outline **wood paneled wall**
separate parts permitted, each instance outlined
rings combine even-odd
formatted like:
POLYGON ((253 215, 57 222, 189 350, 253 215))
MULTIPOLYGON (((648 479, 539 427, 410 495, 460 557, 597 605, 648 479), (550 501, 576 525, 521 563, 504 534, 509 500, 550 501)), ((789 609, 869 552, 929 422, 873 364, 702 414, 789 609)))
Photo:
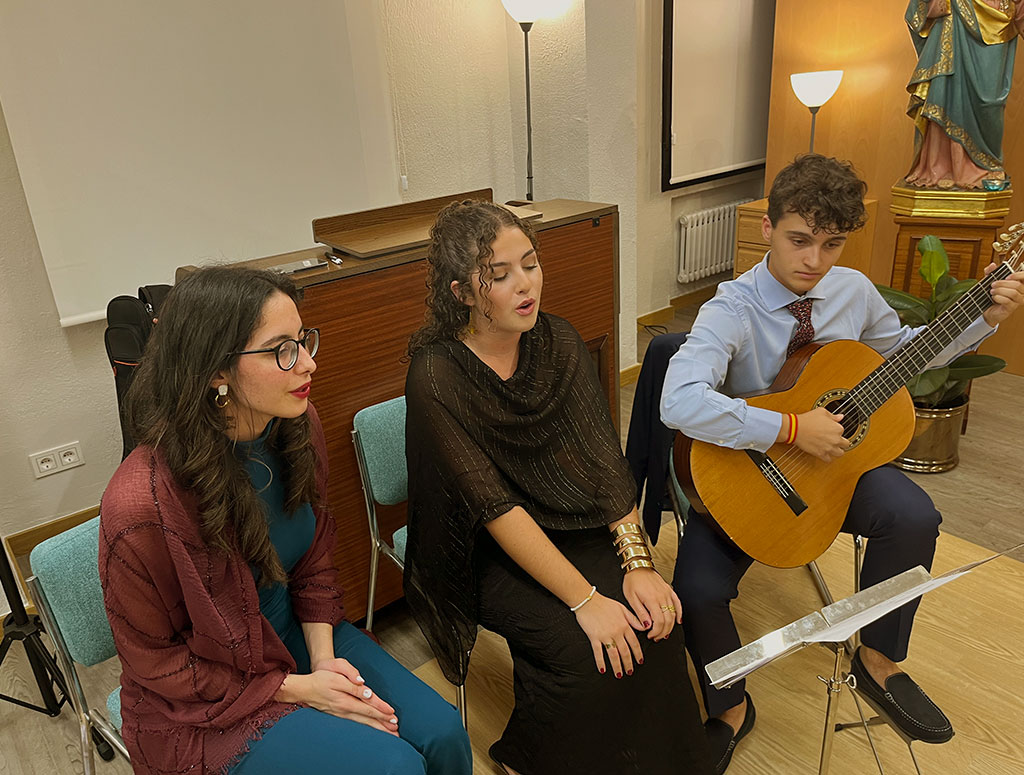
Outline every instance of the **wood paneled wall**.
MULTIPOLYGON (((908 101, 905 86, 917 59, 903 16, 906 10, 905 0, 862 0, 856 3, 820 3, 803 0, 777 0, 766 170, 766 188, 784 165, 809 148, 810 114, 793 93, 788 79, 791 73, 842 68, 845 76, 836 94, 818 113, 815 141, 815 151, 851 160, 868 185, 868 196, 879 200, 870 275, 873 281, 890 284, 897 229, 889 210, 891 186, 907 172, 913 156, 913 123, 905 113, 908 101)), ((1024 63, 1018 62, 1007 110, 1004 149, 1007 171, 1018 188, 1007 224, 1024 220, 1024 133, 1018 129, 1024 116, 1024 63)), ((1012 372, 1024 375, 1024 313, 1020 313, 982 348, 1006 359, 1012 372)))

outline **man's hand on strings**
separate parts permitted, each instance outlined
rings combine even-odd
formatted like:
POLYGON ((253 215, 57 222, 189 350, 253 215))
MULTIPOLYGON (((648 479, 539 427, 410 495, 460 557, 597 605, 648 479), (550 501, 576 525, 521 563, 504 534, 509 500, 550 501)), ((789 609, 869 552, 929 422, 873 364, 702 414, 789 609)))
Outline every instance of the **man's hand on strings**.
POLYGON ((830 462, 841 456, 850 447, 850 441, 843 437, 842 414, 832 414, 822 406, 797 416, 797 432, 794 444, 803 451, 826 462, 830 462))
MULTIPOLYGON (((993 327, 1006 320, 1024 301, 1024 272, 1019 271, 1012 274, 1006 279, 993 282, 991 289, 991 294, 994 304, 982 314, 987 324, 993 327)), ((997 264, 993 263, 985 268, 986 275, 997 268, 997 264)))

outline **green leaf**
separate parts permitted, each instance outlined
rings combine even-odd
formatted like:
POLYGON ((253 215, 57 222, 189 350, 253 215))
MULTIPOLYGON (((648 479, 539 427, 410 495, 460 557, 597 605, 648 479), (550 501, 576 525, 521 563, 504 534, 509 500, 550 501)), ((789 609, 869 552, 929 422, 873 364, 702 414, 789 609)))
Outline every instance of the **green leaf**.
POLYGON ((948 379, 949 367, 939 367, 941 368, 931 369, 924 372, 908 382, 907 387, 912 397, 916 401, 930 395, 940 389, 948 379))
MULTIPOLYGON (((950 275, 946 275, 952 282, 946 287, 936 293, 936 302, 943 302, 956 299, 979 282, 974 278, 958 282, 950 275)), ((940 282, 940 287, 945 284, 945 277, 940 282)))
POLYGON ((955 277, 949 274, 945 274, 940 277, 935 285, 935 294, 937 297, 950 288, 956 285, 957 281, 955 277))
POLYGON ((894 289, 886 286, 876 284, 876 288, 880 294, 889 306, 898 312, 905 310, 915 309, 920 310, 922 314, 930 315, 931 310, 931 306, 930 302, 903 291, 894 289))
POLYGON ((912 327, 916 327, 928 324, 933 319, 930 310, 922 310, 917 307, 912 309, 902 310, 897 313, 902 324, 912 327))
POLYGON ((946 367, 948 372, 948 379, 965 381, 995 373, 1005 368, 1006 364, 1005 360, 991 355, 975 354, 965 354, 956 359, 946 367))
POLYGON ((941 277, 949 273, 949 262, 947 253, 940 239, 933 235, 927 235, 918 242, 917 249, 922 256, 919 272, 924 279, 934 288, 938 283, 941 277))
POLYGON ((970 381, 968 380, 955 380, 951 379, 946 382, 929 405, 938 408, 946 408, 958 404, 960 398, 965 394, 970 381))

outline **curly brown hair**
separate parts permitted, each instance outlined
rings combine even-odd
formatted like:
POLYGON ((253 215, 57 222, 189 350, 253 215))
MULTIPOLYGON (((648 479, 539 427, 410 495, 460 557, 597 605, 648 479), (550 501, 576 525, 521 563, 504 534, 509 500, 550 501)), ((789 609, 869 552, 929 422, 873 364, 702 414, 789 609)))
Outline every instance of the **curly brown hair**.
MULTIPOLYGON (((411 336, 408 351, 409 357, 433 342, 457 339, 469 322, 470 308, 452 294, 451 283, 457 281, 465 298, 475 272, 480 272, 482 290, 481 295, 485 301, 490 285, 485 271, 493 251, 492 246, 502 228, 519 228, 530 241, 534 249, 538 250, 538 239, 528 223, 503 206, 488 201, 465 200, 449 204, 438 215, 431 229, 428 253, 427 294, 425 324, 411 336)), ((481 310, 486 317, 491 318, 485 304, 481 310)))
MULTIPOLYGON (((126 397, 125 416, 131 437, 138 443, 160 451, 177 482, 194 493, 198 500, 201 536, 211 548, 227 552, 238 551, 247 563, 257 569, 260 586, 288 580, 270 537, 265 508, 234 448, 227 416, 215 406, 211 382, 220 371, 231 372, 261 320, 265 303, 274 293, 284 293, 298 305, 302 297, 290 279, 278 273, 237 268, 215 267, 198 270, 177 283, 161 306, 159 323, 155 326, 126 397)), ((311 441, 308 415, 279 419, 274 422, 266 443, 279 456, 284 477, 286 511, 291 514, 303 503, 317 504, 316 454, 311 441)))
POLYGON ((791 212, 799 215, 814 229, 833 234, 847 233, 860 229, 868 219, 862 202, 868 186, 858 176, 851 163, 818 154, 805 154, 798 157, 778 173, 769 192, 767 214, 774 228, 784 215, 791 212))

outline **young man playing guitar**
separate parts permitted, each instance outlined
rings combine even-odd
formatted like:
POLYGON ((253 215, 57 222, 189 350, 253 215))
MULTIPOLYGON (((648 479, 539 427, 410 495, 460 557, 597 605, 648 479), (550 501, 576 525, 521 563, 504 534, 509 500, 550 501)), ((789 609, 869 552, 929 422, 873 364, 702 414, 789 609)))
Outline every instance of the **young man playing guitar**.
MULTIPOLYGON (((716 297, 704 304, 685 343, 668 364, 661 405, 662 422, 692 438, 732 449, 766 451, 775 443, 787 442, 821 461, 836 461, 850 446, 839 416, 821 407, 793 416, 752 406, 738 396, 768 389, 790 354, 811 341, 857 340, 887 357, 920 331, 903 326, 864 274, 837 265, 848 235, 865 223, 863 200, 866 187, 849 164, 809 153, 783 169, 773 183, 761 231, 771 246, 763 261, 737 279, 720 285, 716 297)), ((754 726, 754 708, 742 682, 721 691, 709 685, 705 665, 741 646, 729 608, 740 580, 753 560, 693 509, 680 545, 673 584, 682 603, 686 644, 698 673, 709 719, 706 726, 720 774, 727 767, 736 744, 754 726)), ((857 482, 842 530, 868 538, 860 586, 869 587, 918 564, 930 569, 941 518, 927 494, 897 469, 885 465, 866 471, 857 482)), ((906 658, 916 601, 865 627, 851 668, 861 686, 908 738, 940 743, 954 734, 947 717, 896 664, 906 658)), ((928 363, 929 368, 944 365, 965 350, 973 349, 1024 301, 1024 272, 992 283, 992 305, 928 363)))

